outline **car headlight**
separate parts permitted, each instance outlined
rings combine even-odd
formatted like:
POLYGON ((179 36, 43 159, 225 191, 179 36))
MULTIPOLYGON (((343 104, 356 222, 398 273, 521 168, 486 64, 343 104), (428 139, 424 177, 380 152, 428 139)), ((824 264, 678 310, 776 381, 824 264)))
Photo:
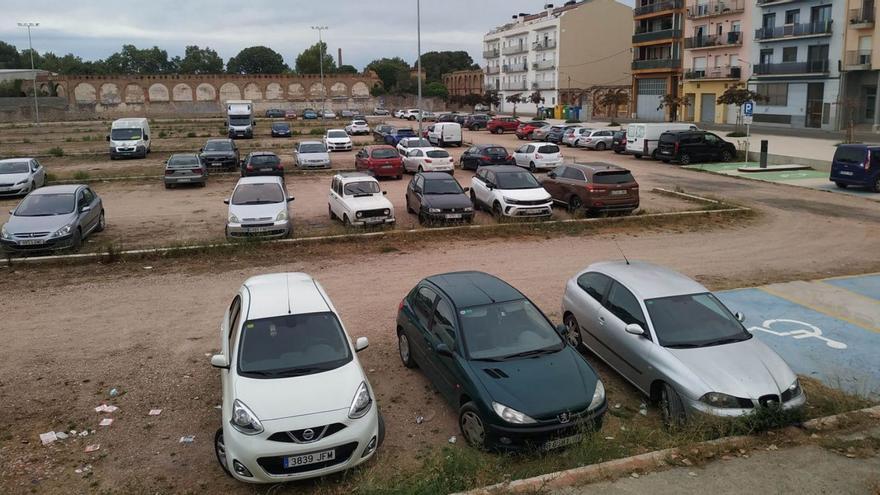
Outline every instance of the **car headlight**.
POLYGON ((438 208, 428 208, 428 212, 431 213, 439 213, 441 210, 438 208))
POLYGON ((288 218, 288 213, 285 211, 281 211, 276 217, 275 221, 280 221, 287 220, 288 218))
POLYGON ((73 225, 72 224, 68 224, 54 232, 51 236, 52 238, 65 236, 70 234, 73 229, 73 225))
POLYGON ((499 403, 492 401, 492 408, 499 417, 509 423, 516 424, 528 424, 537 423, 534 419, 525 414, 499 403))
POLYGON ((363 216, 363 212, 361 211, 357 211, 356 213, 356 217, 359 218, 361 218, 363 216))
POLYGON ((741 408, 739 401, 736 397, 727 394, 716 392, 709 392, 701 397, 699 400, 704 403, 717 408, 741 408))
POLYGON ((465 207, 464 210, 466 212, 471 212, 473 211, 473 207, 465 207))
POLYGON ((505 202, 509 204, 518 204, 518 201, 514 199, 506 197, 502 197, 505 202))
POLYGON ((234 214, 230 213, 228 219, 228 223, 240 223, 240 219, 234 214))
POLYGON ((355 394, 349 410, 349 418, 355 419, 360 418, 367 414, 373 402, 368 388, 366 382, 362 382, 355 394))
POLYGON ((11 239, 12 236, 9 233, 7 229, 5 223, 0 229, 0 238, 5 239, 11 239))
POLYGON ((788 390, 792 399, 801 395, 803 391, 797 378, 788 388, 788 390))
POLYGON ((25 178, 15 183, 15 185, 21 185, 27 183, 29 179, 27 178, 25 178))
POLYGON ((233 404, 232 415, 230 422, 233 427, 240 432, 246 435, 255 435, 263 432, 263 427, 261 423, 254 413, 240 400, 236 399, 233 404))
POLYGON ((383 214, 387 216, 391 214, 391 210, 389 209, 384 209, 383 212, 383 214))
POLYGON ((590 405, 588 406, 588 410, 592 410, 599 407, 603 403, 605 399, 605 390, 603 382, 598 379, 590 405))

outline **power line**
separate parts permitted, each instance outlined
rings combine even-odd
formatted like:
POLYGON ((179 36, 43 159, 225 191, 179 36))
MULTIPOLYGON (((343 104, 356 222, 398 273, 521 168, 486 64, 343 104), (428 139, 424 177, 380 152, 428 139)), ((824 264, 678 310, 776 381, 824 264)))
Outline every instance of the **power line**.
POLYGON ((630 52, 630 48, 627 48, 620 51, 604 57, 598 59, 585 62, 579 64, 567 65, 560 65, 559 68, 574 67, 578 67, 595 63, 603 61, 611 58, 626 52, 630 52))

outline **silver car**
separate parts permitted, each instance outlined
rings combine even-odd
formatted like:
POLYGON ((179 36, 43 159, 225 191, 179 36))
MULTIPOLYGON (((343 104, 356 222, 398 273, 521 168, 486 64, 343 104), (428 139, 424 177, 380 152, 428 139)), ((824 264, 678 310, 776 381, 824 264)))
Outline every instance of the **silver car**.
POLYGON ((39 162, 34 158, 14 158, 10 159, 0 160, 0 196, 13 195, 25 195, 33 190, 45 185, 46 179, 46 174, 45 170, 39 162))
POLYGON ((666 426, 676 426, 699 414, 720 417, 738 417, 768 406, 780 406, 785 409, 800 408, 807 400, 796 376, 782 358, 744 328, 742 314, 734 315, 705 287, 677 272, 650 263, 614 261, 593 264, 567 281, 562 306, 569 343, 586 347, 658 404, 666 426))
POLYGON ((329 153, 323 142, 319 141, 304 141, 299 143, 297 147, 294 151, 294 161, 296 166, 301 169, 322 168, 331 168, 331 161, 329 153))
POLYGON ((287 194, 282 177, 272 176, 255 176, 241 178, 236 185, 230 198, 225 199, 224 203, 228 205, 228 217, 225 231, 227 240, 258 237, 265 238, 276 238, 287 237, 292 231, 288 205, 295 199, 287 194))
POLYGON ((546 137, 548 133, 552 130, 553 126, 549 124, 533 130, 531 139, 534 141, 543 141, 546 137))
POLYGON ((575 145, 579 138, 585 134, 589 134, 592 129, 585 127, 573 127, 565 130, 561 139, 560 143, 570 147, 575 145))
POLYGON ((49 251, 69 248, 76 251, 80 248, 84 239, 94 232, 104 231, 106 224, 102 200, 87 185, 59 185, 40 188, 27 195, 11 213, 8 222, 0 228, 0 244, 7 253, 20 253, 49 251))
POLYGON ((182 184, 196 184, 201 187, 205 187, 208 173, 206 165, 202 161, 198 154, 192 153, 185 154, 173 154, 165 163, 165 171, 163 179, 166 188, 170 188, 182 184))
POLYGON ((579 147, 601 151, 611 148, 614 132, 613 130, 605 129, 598 130, 593 130, 581 136, 573 145, 579 147))

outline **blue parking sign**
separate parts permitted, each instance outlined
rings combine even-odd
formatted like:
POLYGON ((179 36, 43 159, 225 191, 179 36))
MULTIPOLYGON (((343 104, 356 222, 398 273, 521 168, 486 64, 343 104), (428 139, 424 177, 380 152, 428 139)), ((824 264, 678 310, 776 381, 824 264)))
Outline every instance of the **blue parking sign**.
POLYGON ((753 101, 749 101, 743 104, 743 112, 744 116, 750 117, 753 116, 754 103, 753 101))

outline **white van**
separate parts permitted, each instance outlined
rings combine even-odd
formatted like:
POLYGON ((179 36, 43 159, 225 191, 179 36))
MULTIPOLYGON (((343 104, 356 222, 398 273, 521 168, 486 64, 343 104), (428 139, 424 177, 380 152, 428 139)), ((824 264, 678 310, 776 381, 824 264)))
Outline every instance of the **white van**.
POLYGON ((125 118, 112 121, 110 134, 106 138, 109 143, 110 160, 123 156, 137 156, 143 158, 150 152, 151 142, 149 123, 147 118, 125 118))
POLYGON ((667 131, 684 130, 699 130, 696 125, 688 123, 634 123, 627 126, 627 134, 626 153, 633 155, 637 158, 644 156, 650 156, 657 160, 656 152, 660 135, 667 131))
POLYGON ((461 146, 462 142, 462 132, 460 124, 453 122, 434 123, 429 129, 427 137, 430 143, 436 146, 461 146))

